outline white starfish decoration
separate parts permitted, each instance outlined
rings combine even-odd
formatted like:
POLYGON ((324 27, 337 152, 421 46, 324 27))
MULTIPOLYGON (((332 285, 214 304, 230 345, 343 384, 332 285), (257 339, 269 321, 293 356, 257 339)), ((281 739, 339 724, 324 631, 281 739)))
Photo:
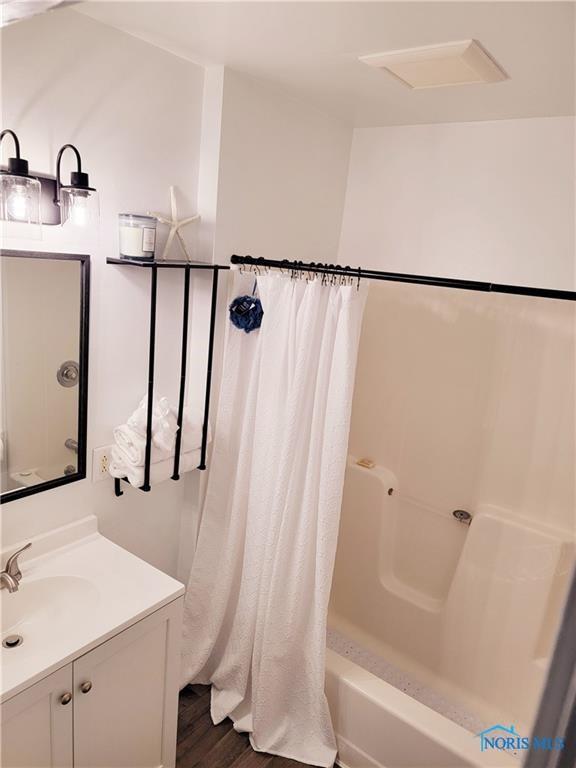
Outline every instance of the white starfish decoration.
POLYGON ((174 185, 170 187, 171 217, 170 219, 163 215, 155 212, 148 212, 148 215, 154 216, 160 222, 171 227, 168 236, 161 259, 165 261, 174 237, 178 239, 185 256, 188 261, 192 260, 189 254, 182 236, 179 230, 184 226, 192 222, 200 219, 199 215, 189 217, 179 220, 178 217, 174 185))

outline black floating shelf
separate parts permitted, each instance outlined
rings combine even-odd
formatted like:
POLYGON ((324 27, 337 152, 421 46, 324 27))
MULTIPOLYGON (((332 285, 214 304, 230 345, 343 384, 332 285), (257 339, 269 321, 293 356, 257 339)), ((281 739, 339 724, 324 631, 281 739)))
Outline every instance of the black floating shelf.
MULTIPOLYGON (((191 262, 183 260, 149 261, 131 259, 107 258, 107 264, 151 269, 150 328, 147 402, 147 421, 144 472, 144 483, 139 489, 146 492, 151 491, 150 476, 154 382, 154 370, 156 335, 157 270, 168 268, 184 269, 184 288, 180 385, 177 421, 178 429, 176 435, 174 464, 172 480, 180 480, 179 470, 186 377, 190 283, 190 274, 192 270, 212 270, 212 287, 209 338, 205 390, 205 398, 200 461, 198 469, 205 470, 212 373, 213 353, 219 270, 229 270, 229 266, 216 265, 203 262, 191 262)), ((116 497, 124 494, 121 488, 121 479, 115 477, 114 484, 116 497)))
POLYGON ((121 258, 109 258, 105 259, 108 264, 126 266, 130 266, 144 268, 185 268, 205 270, 229 270, 230 266, 217 265, 204 262, 181 260, 144 260, 121 258))

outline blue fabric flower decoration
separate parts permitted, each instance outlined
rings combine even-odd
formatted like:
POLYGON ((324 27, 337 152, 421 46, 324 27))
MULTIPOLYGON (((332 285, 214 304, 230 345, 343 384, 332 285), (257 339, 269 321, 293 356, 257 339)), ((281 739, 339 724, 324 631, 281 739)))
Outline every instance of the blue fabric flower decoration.
POLYGON ((234 326, 248 333, 260 328, 264 312, 262 308, 261 302, 257 297, 245 295, 235 298, 229 308, 230 319, 234 326))

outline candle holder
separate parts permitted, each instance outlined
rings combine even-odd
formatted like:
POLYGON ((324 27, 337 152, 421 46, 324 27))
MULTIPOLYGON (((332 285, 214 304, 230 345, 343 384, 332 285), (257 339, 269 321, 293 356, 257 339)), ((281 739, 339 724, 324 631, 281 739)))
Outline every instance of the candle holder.
POLYGON ((148 261, 154 260, 155 254, 156 233, 157 219, 151 216, 124 213, 119 215, 120 258, 133 260, 148 261))

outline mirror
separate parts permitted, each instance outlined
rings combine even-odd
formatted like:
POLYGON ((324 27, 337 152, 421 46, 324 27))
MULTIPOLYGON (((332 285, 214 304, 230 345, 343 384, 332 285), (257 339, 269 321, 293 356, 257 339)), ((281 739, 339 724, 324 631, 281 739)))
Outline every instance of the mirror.
POLYGON ((0 255, 0 316, 1 320, 0 417, 0 479, 1 503, 84 478, 86 474, 86 432, 89 286, 89 257, 84 255, 41 253, 1 250, 0 255))

